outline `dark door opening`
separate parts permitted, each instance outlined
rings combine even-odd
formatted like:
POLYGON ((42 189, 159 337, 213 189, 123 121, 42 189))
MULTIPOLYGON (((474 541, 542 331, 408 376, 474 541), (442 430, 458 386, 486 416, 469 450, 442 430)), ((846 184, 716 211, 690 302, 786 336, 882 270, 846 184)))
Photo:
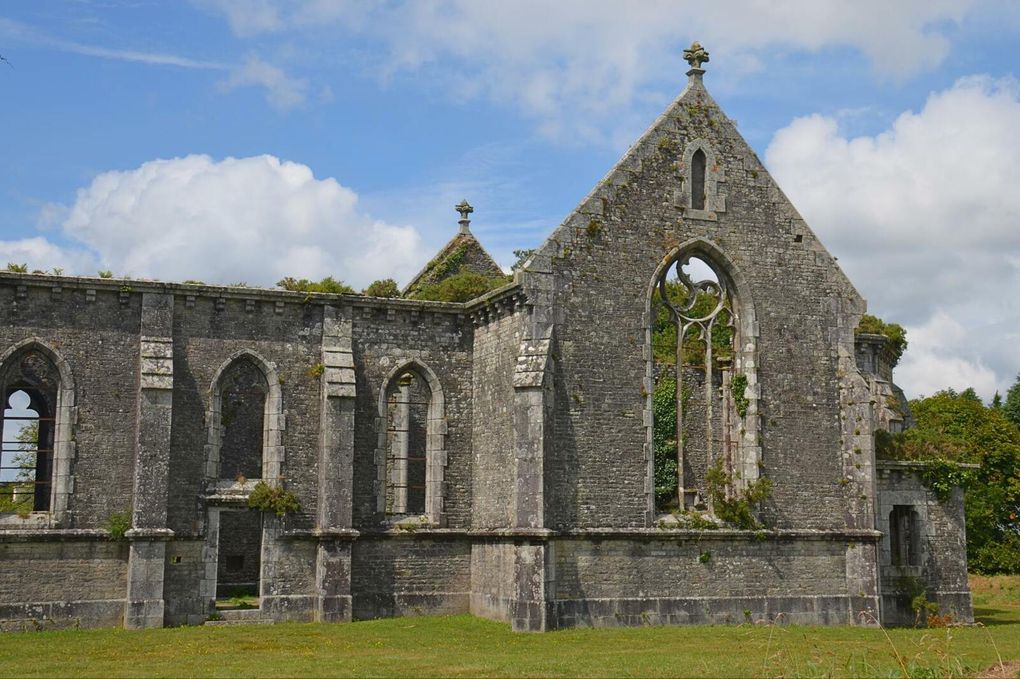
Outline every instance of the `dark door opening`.
POLYGON ((242 609, 259 607, 261 567, 262 529, 262 513, 254 510, 220 511, 217 568, 216 609, 242 609))

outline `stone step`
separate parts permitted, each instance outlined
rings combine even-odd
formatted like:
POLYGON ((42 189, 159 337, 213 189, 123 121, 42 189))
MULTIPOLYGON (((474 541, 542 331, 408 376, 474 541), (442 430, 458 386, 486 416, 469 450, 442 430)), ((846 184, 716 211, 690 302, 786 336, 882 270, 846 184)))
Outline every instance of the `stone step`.
POLYGON ((221 620, 209 620, 203 623, 206 626, 225 626, 248 625, 269 625, 273 624, 273 621, 269 619, 252 619, 230 620, 225 619, 221 620))
POLYGON ((252 609, 222 609, 216 610, 221 619, 208 621, 204 624, 214 626, 221 625, 262 624, 272 624, 272 620, 262 618, 260 609, 254 608, 252 609))

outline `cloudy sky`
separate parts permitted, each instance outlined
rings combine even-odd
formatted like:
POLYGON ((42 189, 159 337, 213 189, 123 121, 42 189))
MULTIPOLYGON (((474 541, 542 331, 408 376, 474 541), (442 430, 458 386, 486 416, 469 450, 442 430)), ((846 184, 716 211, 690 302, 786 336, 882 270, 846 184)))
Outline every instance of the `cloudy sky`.
POLYGON ((697 38, 712 52, 705 83, 869 301, 871 312, 907 326, 911 345, 896 375, 910 396, 972 385, 986 398, 1010 385, 1020 369, 1020 2, 966 0, 734 0, 721 2, 580 0, 428 0, 372 2, 268 0, 51 0, 0 4, 0 8, 0 167, 0 260, 93 275, 100 268, 135 277, 269 285, 285 275, 314 278, 331 275, 359 286, 388 275, 404 282, 457 228, 453 205, 465 196, 475 206, 473 229, 501 263, 510 264, 513 249, 535 247, 685 85, 682 49, 697 38))

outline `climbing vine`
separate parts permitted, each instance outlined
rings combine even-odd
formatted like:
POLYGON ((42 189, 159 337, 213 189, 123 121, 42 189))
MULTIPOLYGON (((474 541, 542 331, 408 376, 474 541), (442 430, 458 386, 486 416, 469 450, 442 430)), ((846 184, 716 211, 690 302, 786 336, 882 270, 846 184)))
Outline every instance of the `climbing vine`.
POLYGON ((748 381, 746 375, 742 373, 738 373, 733 376, 730 387, 731 392, 737 414, 741 417, 745 417, 747 413, 749 405, 749 400, 746 396, 746 390, 748 385, 748 381))
POLYGON ((975 475, 972 470, 961 466, 955 462, 938 458, 934 458, 924 462, 920 475, 924 485, 936 495, 940 502, 945 502, 950 499, 953 489, 957 487, 966 488, 974 479, 975 475))

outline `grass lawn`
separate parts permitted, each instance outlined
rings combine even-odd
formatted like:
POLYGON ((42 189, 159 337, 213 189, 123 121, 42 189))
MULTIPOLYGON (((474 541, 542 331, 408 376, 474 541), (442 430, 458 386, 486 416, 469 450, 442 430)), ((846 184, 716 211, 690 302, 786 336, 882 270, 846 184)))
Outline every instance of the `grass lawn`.
POLYGON ((98 630, 11 633, 0 635, 0 676, 303 676, 390 675, 498 676, 503 675, 624 676, 955 676, 998 665, 1000 655, 1004 661, 1020 661, 1020 577, 972 578, 976 616, 983 625, 930 630, 750 625, 708 627, 652 627, 610 630, 572 630, 541 634, 513 634, 506 625, 465 616, 391 619, 339 625, 301 624, 182 628, 144 631, 98 630))

